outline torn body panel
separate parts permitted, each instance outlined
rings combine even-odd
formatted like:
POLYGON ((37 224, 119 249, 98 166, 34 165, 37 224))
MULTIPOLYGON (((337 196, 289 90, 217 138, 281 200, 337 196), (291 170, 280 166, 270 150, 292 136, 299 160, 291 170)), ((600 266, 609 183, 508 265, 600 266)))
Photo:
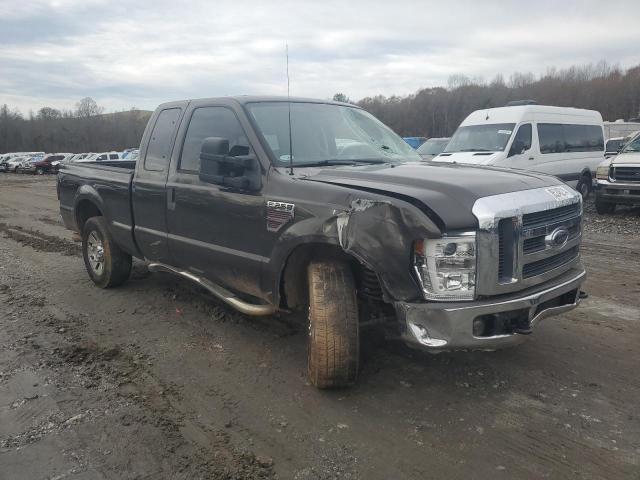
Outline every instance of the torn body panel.
POLYGON ((411 205, 402 206, 400 202, 380 201, 359 198, 352 201, 349 209, 336 215, 336 225, 339 243, 343 250, 354 257, 377 274, 383 289, 384 300, 388 302, 395 300, 412 300, 418 298, 421 290, 412 274, 412 249, 414 240, 439 236, 441 232, 433 222, 411 205))

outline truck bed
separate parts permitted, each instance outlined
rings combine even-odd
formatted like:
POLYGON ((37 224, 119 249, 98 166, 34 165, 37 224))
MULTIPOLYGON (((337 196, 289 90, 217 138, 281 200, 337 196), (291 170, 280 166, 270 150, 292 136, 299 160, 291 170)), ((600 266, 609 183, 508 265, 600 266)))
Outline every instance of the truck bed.
POLYGON ((66 226, 74 230, 79 231, 77 224, 78 216, 86 215, 93 216, 91 211, 88 207, 89 201, 98 206, 100 213, 108 222, 114 239, 122 249, 133 255, 139 255, 133 236, 134 219, 131 204, 132 183, 134 172, 135 162, 118 161, 108 162, 97 162, 73 163, 62 166, 58 174, 57 187, 61 213, 66 226))

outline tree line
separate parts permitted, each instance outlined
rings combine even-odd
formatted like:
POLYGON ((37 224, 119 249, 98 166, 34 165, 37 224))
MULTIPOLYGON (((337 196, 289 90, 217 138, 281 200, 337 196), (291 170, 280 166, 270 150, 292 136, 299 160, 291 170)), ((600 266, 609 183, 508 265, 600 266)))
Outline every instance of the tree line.
MULTIPOLYGON (((601 61, 594 65, 575 66, 564 70, 551 69, 536 78, 532 73, 517 73, 506 79, 500 74, 488 82, 478 78, 472 79, 463 75, 455 75, 449 78, 447 87, 426 88, 406 97, 395 96, 387 97, 383 96, 367 97, 355 103, 376 116, 402 136, 414 136, 437 137, 450 136, 465 117, 474 110, 503 106, 512 100, 535 100, 540 104, 591 109, 599 111, 605 120, 630 119, 640 117, 640 65, 624 70, 601 61)), ((345 94, 335 94, 334 99, 350 101, 345 94)))
MULTIPOLYGON (((487 82, 480 78, 470 78, 464 75, 454 75, 449 78, 447 86, 422 89, 411 95, 386 97, 381 95, 353 102, 343 93, 334 94, 334 99, 356 104, 375 115, 402 136, 449 137, 465 117, 474 110, 502 106, 513 100, 534 100, 541 104, 593 109, 600 112, 605 120, 630 119, 640 116, 640 65, 625 70, 601 62, 562 70, 552 69, 537 77, 530 73, 516 73, 506 79, 501 74, 487 82)), ((136 109, 108 114, 92 98, 88 97, 78 102, 73 110, 60 110, 45 106, 35 113, 31 112, 25 117, 22 113, 5 105, 0 106, 0 153, 17 151, 76 152, 95 152, 121 149, 138 146, 151 112, 136 109)))
POLYGON ((133 108, 127 111, 104 114, 104 108, 100 107, 92 98, 88 97, 79 101, 74 110, 60 110, 45 106, 35 113, 30 112, 26 118, 18 110, 12 109, 6 104, 0 106, 0 152, 35 151, 75 153, 121 150, 138 146, 148 120, 152 112, 140 110, 133 108))

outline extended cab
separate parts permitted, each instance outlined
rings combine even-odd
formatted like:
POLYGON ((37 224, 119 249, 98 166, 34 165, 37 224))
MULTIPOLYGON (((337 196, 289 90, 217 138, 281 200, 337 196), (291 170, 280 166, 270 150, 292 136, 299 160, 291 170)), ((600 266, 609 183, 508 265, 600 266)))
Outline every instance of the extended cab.
POLYGON ((151 270, 170 271, 198 283, 220 299, 247 315, 265 315, 298 310, 309 314, 309 375, 318 388, 353 384, 358 370, 360 328, 381 322, 411 344, 434 352, 455 349, 495 349, 520 343, 541 319, 576 307, 585 273, 580 261, 582 202, 579 194, 552 176, 493 168, 422 162, 418 153, 374 117, 356 106, 327 101, 265 97, 239 97, 184 101, 162 104, 153 114, 144 133, 137 162, 70 163, 61 167, 57 185, 62 217, 67 227, 82 233, 84 262, 91 279, 102 288, 117 286, 129 277, 132 257, 143 259, 151 270))

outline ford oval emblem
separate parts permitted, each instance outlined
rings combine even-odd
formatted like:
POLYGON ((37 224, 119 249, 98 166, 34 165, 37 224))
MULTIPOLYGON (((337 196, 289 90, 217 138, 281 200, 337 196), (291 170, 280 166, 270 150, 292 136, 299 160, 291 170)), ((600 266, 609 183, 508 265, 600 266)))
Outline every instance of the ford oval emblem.
POLYGON ((562 226, 555 229, 549 234, 545 238, 545 242, 549 248, 561 248, 565 246, 568 241, 569 237, 569 232, 567 228, 562 226))

